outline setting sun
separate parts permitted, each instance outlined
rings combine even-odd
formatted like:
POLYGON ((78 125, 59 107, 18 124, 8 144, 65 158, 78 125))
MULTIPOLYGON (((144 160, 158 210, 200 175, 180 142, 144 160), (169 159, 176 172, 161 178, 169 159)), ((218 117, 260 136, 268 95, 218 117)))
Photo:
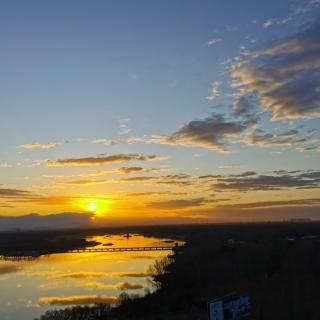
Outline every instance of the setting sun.
POLYGON ((83 199, 78 199, 73 202, 75 205, 88 212, 91 212, 97 215, 103 215, 109 211, 110 210, 111 200, 109 199, 86 198, 85 198, 83 199))
POLYGON ((88 211, 92 211, 93 212, 97 210, 97 206, 95 202, 96 201, 93 201, 89 203, 88 202, 87 207, 88 211))

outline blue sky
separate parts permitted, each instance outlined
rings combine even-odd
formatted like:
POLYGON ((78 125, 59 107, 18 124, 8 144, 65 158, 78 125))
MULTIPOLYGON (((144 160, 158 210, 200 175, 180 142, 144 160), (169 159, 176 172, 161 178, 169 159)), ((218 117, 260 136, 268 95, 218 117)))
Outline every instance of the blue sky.
MULTIPOLYGON (((116 173, 106 173, 104 186, 75 189, 62 188, 63 183, 80 180, 83 170, 97 170, 97 165, 84 167, 73 165, 50 167, 49 163, 62 159, 89 158, 126 154, 156 155, 163 158, 157 162, 143 163, 147 167, 157 167, 164 171, 186 174, 193 178, 203 175, 221 175, 225 178, 251 170, 259 176, 278 170, 318 171, 319 167, 319 99, 316 87, 319 83, 318 45, 309 45, 320 40, 314 31, 319 24, 320 2, 316 0, 296 1, 194 1, 1 1, 0 20, 0 108, 1 112, 0 123, 0 176, 3 190, 21 190, 33 193, 37 199, 50 196, 77 197, 89 194, 99 195, 124 193, 131 189, 148 190, 154 187, 138 183, 134 186, 115 188, 116 173), (246 111, 239 111, 235 105, 244 100, 246 111), (270 92, 267 84, 261 84, 265 77, 272 83, 270 92), (303 68, 291 73, 285 68, 303 68), (299 90, 301 101, 295 97, 299 90), (55 176, 50 181, 44 176, 55 176), (311 82, 304 86, 306 78, 311 82)), ((28 213, 6 191, 2 191, 3 197, 1 214, 7 215, 28 213)), ((301 191, 280 185, 284 199, 316 198, 317 188, 301 191)), ((157 198, 158 202, 191 201, 193 195, 190 184, 178 197, 174 191, 166 198, 157 198)), ((276 198, 276 187, 269 192, 257 196, 253 190, 246 190, 246 203, 276 198)), ((30 200, 27 204, 38 213, 49 213, 51 209, 30 200)), ((74 209, 70 201, 52 210, 74 209)), ((118 162, 102 162, 103 169, 116 167, 118 162)), ((208 212, 210 200, 200 202, 208 212)), ((231 204, 237 202, 237 196, 230 195, 231 204)), ((192 201, 190 208, 183 205, 182 210, 194 210, 192 201)), ((146 206, 157 201, 145 199, 146 206)), ((132 165, 138 166, 140 162, 133 159, 132 165)), ((239 188, 231 192, 240 192, 239 188)))

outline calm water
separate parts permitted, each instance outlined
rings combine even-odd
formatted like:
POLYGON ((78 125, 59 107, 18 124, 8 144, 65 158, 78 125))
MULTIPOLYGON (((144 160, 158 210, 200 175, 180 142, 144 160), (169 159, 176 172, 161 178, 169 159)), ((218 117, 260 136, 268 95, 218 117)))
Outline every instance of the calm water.
MULTIPOLYGON (((102 253, 54 254, 27 261, 16 261, 0 260, 0 320, 31 320, 39 316, 49 309, 88 304, 96 302, 114 302, 121 292, 144 295, 146 289, 153 290, 147 279, 147 269, 157 259, 167 256, 170 251, 156 251, 154 252, 136 252, 102 253)), ((88 240, 93 240, 102 243, 96 247, 123 247, 172 245, 169 239, 147 238, 140 235, 133 235, 128 238, 122 235, 102 236, 88 237, 88 240)))

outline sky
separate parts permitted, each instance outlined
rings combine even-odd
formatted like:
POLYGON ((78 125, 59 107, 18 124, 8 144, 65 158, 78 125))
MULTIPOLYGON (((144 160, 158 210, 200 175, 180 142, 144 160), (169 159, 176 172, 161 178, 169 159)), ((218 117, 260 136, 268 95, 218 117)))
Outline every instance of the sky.
POLYGON ((285 220, 295 218, 320 218, 320 139, 320 0, 293 1, 219 0, 130 1, 126 0, 0 1, 0 216, 15 218, 33 213, 40 216, 54 214, 63 217, 65 213, 97 225, 190 223, 285 220))

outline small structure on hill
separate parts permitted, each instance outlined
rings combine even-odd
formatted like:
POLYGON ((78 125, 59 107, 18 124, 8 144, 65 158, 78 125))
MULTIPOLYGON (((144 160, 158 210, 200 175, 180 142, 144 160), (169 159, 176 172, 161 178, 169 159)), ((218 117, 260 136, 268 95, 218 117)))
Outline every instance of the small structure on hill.
POLYGON ((243 319, 249 316, 251 312, 251 305, 250 300, 248 296, 241 296, 237 293, 234 293, 209 301, 208 306, 208 312, 209 320, 238 320, 243 319))

